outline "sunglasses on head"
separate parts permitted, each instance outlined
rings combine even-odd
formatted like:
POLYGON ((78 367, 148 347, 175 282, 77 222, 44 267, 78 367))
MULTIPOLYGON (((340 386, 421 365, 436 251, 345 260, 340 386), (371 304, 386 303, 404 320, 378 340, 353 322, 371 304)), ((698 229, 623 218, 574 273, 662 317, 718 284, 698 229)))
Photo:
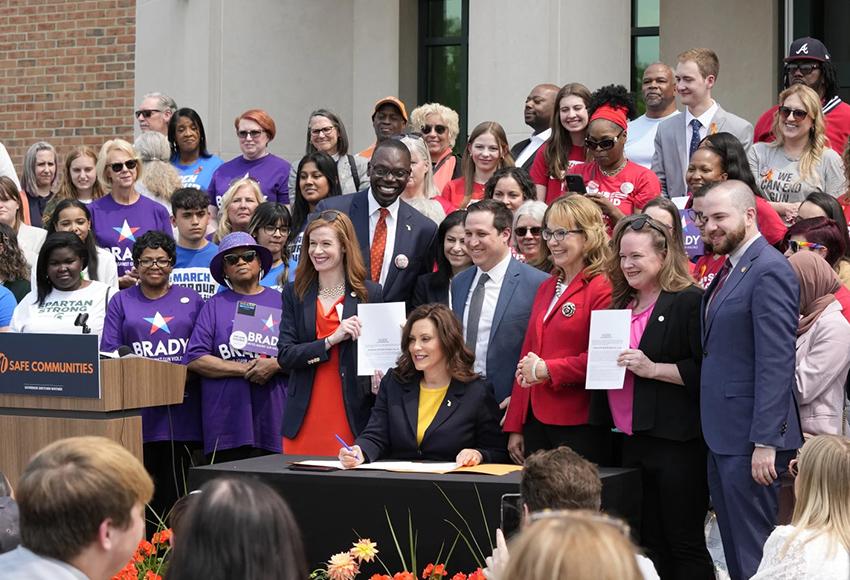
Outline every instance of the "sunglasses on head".
POLYGON ((325 210, 320 213, 318 217, 323 220, 328 222, 332 222, 339 218, 340 212, 336 210, 325 210))
POLYGON ((531 227, 523 227, 518 227, 514 230, 517 237, 524 237, 530 232, 532 236, 536 237, 541 235, 542 227, 535 226, 531 227))
POLYGON ((616 137, 612 138, 606 138, 599 141, 596 141, 589 137, 585 138, 585 147, 590 150, 601 150, 605 151, 609 150, 613 148, 617 141, 623 133, 622 130, 616 137))
POLYGON ((242 253, 236 254, 237 253, 223 255, 223 261, 226 265, 233 266, 239 263, 240 259, 246 263, 251 263, 256 260, 258 253, 256 250, 249 250, 242 253))
POLYGON ((155 113, 159 113, 163 111, 155 109, 141 109, 135 111, 135 116, 137 119, 140 115, 146 119, 148 119, 155 113))
POLYGON ((433 125, 427 124, 421 126, 421 130, 423 135, 429 134, 433 131, 438 135, 443 135, 448 130, 447 126, 437 124, 433 125))
POLYGON ((669 232, 665 225, 661 224, 649 216, 644 214, 626 218, 627 227, 634 231, 640 231, 647 225, 661 234, 664 238, 666 244, 666 236, 669 232))
POLYGON ((807 117, 808 113, 804 110, 796 109, 784 106, 780 106, 778 110, 779 113, 783 119, 787 119, 791 115, 793 115, 794 119, 798 121, 801 121, 807 117))
POLYGON ((112 171, 116 173, 120 172, 125 167, 129 170, 133 170, 138 166, 138 161, 134 159, 129 159, 124 162, 113 163, 109 165, 112 171))
POLYGON ((818 243, 805 241, 801 241, 789 240, 789 247, 792 253, 796 253, 805 248, 812 250, 818 250, 826 248, 824 245, 818 243))

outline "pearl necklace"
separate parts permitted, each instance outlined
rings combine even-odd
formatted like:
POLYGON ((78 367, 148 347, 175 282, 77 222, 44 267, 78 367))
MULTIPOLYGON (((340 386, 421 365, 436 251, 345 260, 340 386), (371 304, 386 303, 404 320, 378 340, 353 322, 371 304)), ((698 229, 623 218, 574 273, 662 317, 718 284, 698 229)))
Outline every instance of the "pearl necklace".
POLYGON ((563 276, 559 276, 556 283, 555 294, 555 299, 558 300, 565 290, 565 288, 563 276))
POLYGON ((345 284, 344 282, 335 286, 326 288, 320 288, 318 294, 320 298, 336 298, 344 294, 345 288, 345 284))
POLYGON ((615 176, 624 169, 628 162, 628 160, 624 158, 623 163, 618 167, 611 171, 607 171, 603 169, 599 165, 599 170, 606 176, 611 177, 615 176))

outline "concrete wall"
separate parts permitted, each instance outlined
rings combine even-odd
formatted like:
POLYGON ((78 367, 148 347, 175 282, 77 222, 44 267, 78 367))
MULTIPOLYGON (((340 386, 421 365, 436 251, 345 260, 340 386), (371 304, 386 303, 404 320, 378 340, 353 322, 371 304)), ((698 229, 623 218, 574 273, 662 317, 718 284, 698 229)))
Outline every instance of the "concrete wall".
POLYGON ((778 47, 778 3, 772 0, 714 0, 710 2, 684 2, 680 0, 661 0, 660 45, 661 59, 674 67, 677 54, 692 47, 705 47, 713 49, 717 53, 720 63, 720 73, 712 95, 724 108, 755 123, 761 113, 775 103, 776 96, 778 62, 786 47, 778 47), (688 23, 699 23, 698 28, 688 23))
POLYGON ((221 154, 226 159, 240 154, 232 120, 246 108, 263 107, 276 120, 277 136, 270 146, 271 151, 293 161, 303 155, 307 117, 314 108, 324 107, 336 111, 345 122, 355 151, 374 141, 370 118, 373 105, 378 98, 397 93, 399 86, 399 0, 257 0, 234 2, 226 0, 137 0, 138 30, 136 52, 136 103, 145 92, 160 90, 173 96, 180 106, 196 108, 204 120, 210 150, 221 154))
POLYGON ((614 83, 629 85, 630 15, 622 0, 531 0, 520 2, 512 0, 472 0, 470 4, 469 95, 469 129, 484 120, 498 120, 503 124, 511 143, 526 138, 531 131, 523 122, 524 101, 531 88, 539 83, 550 82, 560 86, 569 82, 581 82, 593 90, 603 85, 614 83))

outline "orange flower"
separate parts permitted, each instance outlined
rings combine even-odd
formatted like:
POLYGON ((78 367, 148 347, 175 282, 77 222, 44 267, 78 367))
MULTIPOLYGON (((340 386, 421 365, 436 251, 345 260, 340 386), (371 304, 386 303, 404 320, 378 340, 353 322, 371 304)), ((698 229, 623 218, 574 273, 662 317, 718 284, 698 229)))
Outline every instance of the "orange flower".
POLYGON ((381 574, 373 574, 370 578, 370 580, 393 580, 390 576, 381 574))
POLYGON ((404 572, 397 573, 393 576, 393 580, 416 580, 415 576, 411 573, 406 571, 404 572))
POLYGON ((162 577, 150 570, 146 572, 145 576, 145 580, 162 580, 162 577))
POLYGON ((483 570, 479 567, 473 572, 468 576, 468 580, 486 580, 486 576, 484 575, 483 570))
POLYGON ((327 570, 329 576, 331 580, 353 580, 355 576, 359 573, 359 567, 353 556, 348 552, 344 552, 333 555, 328 563, 327 570))
POLYGON ((159 544, 167 544, 170 540, 173 533, 170 528, 154 533, 152 539, 152 543, 156 545, 159 544))
POLYGON ((147 556, 149 556, 154 553, 155 549, 153 545, 149 541, 143 540, 140 544, 139 548, 139 552, 147 556))
POLYGON ((449 573, 445 570, 445 564, 440 564, 436 565, 429 563, 424 570, 422 574, 422 578, 426 580, 430 579, 436 576, 438 577, 445 576, 449 573))
POLYGON ((467 580, 467 575, 461 572, 457 572, 454 576, 453 575, 451 580, 467 580))

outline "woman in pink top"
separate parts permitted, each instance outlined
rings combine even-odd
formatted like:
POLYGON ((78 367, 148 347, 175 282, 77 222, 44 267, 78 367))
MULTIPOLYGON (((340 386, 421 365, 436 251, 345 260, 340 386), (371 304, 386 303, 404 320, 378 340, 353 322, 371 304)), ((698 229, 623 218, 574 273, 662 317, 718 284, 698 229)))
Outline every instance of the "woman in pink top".
POLYGON ((625 434, 622 453, 623 466, 641 469, 643 488, 641 538, 661 577, 679 579, 710 579, 714 578, 712 562, 705 544, 703 525, 708 503, 705 447, 700 434, 699 395, 701 355, 700 306, 703 292, 690 276, 683 248, 674 242, 669 229, 648 215, 631 215, 618 222, 612 239, 613 255, 607 270, 612 287, 612 308, 632 310, 630 348, 621 353, 617 363, 627 368, 623 388, 608 391, 608 403, 615 426, 625 434))

